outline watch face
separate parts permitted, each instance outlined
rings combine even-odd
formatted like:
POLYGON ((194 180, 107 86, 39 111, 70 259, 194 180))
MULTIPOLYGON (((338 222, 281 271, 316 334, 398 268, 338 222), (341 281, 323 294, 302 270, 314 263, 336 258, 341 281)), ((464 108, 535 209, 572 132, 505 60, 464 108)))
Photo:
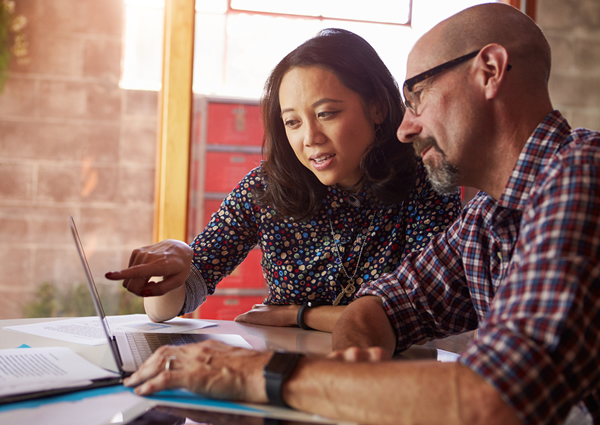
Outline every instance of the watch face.
POLYGON ((285 402, 282 397, 281 389, 284 382, 293 372, 303 354, 291 352, 275 352, 267 364, 264 368, 264 373, 267 397, 271 403, 280 406, 289 407, 285 402))

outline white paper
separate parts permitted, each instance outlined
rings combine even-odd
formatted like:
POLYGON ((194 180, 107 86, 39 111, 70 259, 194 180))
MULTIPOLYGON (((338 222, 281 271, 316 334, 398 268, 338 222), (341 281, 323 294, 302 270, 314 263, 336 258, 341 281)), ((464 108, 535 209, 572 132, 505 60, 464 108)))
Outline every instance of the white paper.
MULTIPOLYGON (((64 341, 89 345, 100 345, 108 342, 100 321, 97 316, 87 317, 77 318, 4 327, 4 329, 8 329, 45 337, 57 339, 64 341)), ((106 316, 112 333, 119 332, 179 333, 214 326, 216 323, 194 319, 175 318, 163 323, 152 323, 145 314, 106 316)))
POLYGON ((456 362, 460 356, 460 354, 455 353, 439 349, 437 349, 437 360, 441 362, 456 362))
POLYGON ((0 396, 4 396, 60 388, 84 385, 95 379, 119 377, 119 375, 101 368, 80 356, 70 349, 65 347, 46 347, 44 348, 28 348, 6 349, 0 350, 0 396))

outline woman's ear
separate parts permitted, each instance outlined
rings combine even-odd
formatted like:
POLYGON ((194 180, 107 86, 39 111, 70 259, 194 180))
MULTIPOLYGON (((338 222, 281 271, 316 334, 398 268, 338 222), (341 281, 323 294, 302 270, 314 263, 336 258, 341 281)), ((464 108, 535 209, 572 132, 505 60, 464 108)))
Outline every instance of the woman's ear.
POLYGON ((375 124, 380 124, 384 121, 387 116, 388 112, 388 107, 386 103, 381 100, 373 102, 371 109, 371 118, 375 124))
POLYGON ((502 84, 506 78, 506 74, 511 67, 508 62, 509 58, 508 52, 503 46, 496 44, 490 44, 481 49, 478 63, 482 72, 480 75, 484 89, 486 98, 491 99, 496 97, 502 84))

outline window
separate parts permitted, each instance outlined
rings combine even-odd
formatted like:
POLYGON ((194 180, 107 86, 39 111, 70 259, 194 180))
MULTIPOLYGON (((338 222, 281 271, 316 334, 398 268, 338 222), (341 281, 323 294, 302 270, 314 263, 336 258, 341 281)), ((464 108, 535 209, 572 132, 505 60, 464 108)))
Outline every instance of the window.
MULTIPOLYGON (((398 81, 404 81, 406 57, 417 38, 438 22, 466 7, 486 2, 485 0, 372 0, 366 8, 363 2, 309 0, 301 2, 274 0, 196 0, 195 56, 194 63, 194 92, 201 94, 259 99, 264 83, 271 70, 283 56, 323 28, 332 27, 345 28, 362 36, 374 47, 398 81)), ((160 90, 161 76, 164 0, 125 0, 125 43, 121 87, 127 89, 160 90)))

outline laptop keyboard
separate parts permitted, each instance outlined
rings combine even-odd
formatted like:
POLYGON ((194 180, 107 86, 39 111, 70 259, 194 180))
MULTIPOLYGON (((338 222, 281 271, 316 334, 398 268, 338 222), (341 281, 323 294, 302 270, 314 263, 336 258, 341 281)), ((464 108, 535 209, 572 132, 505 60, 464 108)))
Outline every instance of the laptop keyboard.
POLYGON ((125 333, 129 344, 132 350, 135 362, 138 368, 157 348, 163 345, 182 345, 197 342, 197 339, 191 334, 164 334, 142 333, 125 333))

